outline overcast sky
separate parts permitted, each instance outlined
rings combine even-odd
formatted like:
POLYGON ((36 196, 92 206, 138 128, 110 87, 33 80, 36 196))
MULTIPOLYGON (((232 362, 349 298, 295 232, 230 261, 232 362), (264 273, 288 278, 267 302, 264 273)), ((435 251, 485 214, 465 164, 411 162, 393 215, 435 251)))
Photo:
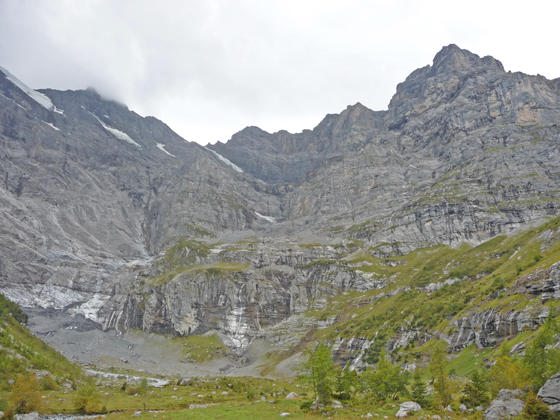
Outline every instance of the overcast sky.
POLYGON ((503 62, 505 69, 560 78, 559 27, 560 6, 558 1, 485 1, 339 0, 170 1, 118 0, 0 0, 0 64, 34 88, 80 89, 92 86, 104 95, 124 103, 142 115, 153 115, 164 121, 185 138, 204 144, 228 140, 232 134, 248 125, 256 125, 270 132, 285 129, 295 132, 314 127, 326 113, 340 112, 349 104, 360 102, 374 110, 385 109, 399 82, 416 68, 429 64, 443 45, 455 43, 480 55, 491 55, 503 62))

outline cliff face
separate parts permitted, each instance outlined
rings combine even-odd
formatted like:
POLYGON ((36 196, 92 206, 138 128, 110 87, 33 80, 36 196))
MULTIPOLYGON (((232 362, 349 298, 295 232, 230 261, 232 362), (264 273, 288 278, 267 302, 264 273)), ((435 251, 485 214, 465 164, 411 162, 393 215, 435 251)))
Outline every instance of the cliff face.
MULTIPOLYGON (((416 70, 399 86, 386 111, 373 111, 358 103, 338 114, 326 116, 317 127, 294 135, 284 131, 271 134, 254 127, 245 128, 226 142, 204 148, 184 140, 156 118, 139 116, 122 105, 104 99, 92 91, 27 91, 0 70, 0 287, 3 294, 24 306, 50 308, 84 315, 106 329, 124 331, 135 328, 162 333, 185 334, 219 330, 230 347, 241 353, 252 340, 269 330, 272 338, 275 327, 308 310, 324 306, 329 298, 351 291, 367 291, 384 287, 391 278, 378 278, 348 266, 347 257, 361 248, 379 257, 398 255, 423 247, 438 244, 476 243, 559 213, 560 141, 560 81, 504 71, 500 62, 489 56, 483 58, 450 44, 436 55, 432 65, 416 70)), ((461 320, 452 341, 457 349, 474 341, 491 340, 472 323, 491 326, 483 331, 524 328, 518 314, 505 320, 490 312, 461 320)))

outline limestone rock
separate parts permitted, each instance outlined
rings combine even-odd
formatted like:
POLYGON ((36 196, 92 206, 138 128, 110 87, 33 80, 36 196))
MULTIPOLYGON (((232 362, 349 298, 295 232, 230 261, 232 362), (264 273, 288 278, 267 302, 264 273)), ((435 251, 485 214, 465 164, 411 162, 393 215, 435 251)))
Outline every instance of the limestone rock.
POLYGON ((520 390, 510 390, 504 389, 499 391, 499 393, 496 399, 492 401, 489 407, 484 413, 484 420, 496 420, 512 418, 521 414, 526 403, 521 398, 523 394, 520 390))
POLYGON ((540 389, 538 393, 538 397, 542 399, 549 407, 553 411, 560 412, 560 373, 557 373, 548 379, 544 385, 540 389))
POLYGON ((18 414, 14 415, 14 419, 17 420, 39 420, 39 414, 36 412, 31 412, 33 413, 22 414, 18 414))
POLYGON ((421 410, 422 408, 419 404, 413 401, 409 401, 402 403, 399 405, 399 409, 398 411, 395 415, 395 417, 400 418, 407 417, 410 413, 421 410))

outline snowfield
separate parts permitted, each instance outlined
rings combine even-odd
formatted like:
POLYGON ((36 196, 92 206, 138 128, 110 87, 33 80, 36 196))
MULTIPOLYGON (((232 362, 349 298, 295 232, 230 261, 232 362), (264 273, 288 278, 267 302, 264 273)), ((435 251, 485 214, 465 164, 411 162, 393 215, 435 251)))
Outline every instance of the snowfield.
POLYGON ((6 78, 9 80, 20 89, 27 95, 32 99, 48 110, 63 113, 63 111, 57 109, 52 102, 49 97, 43 94, 32 89, 5 69, 0 66, 0 71, 5 74, 6 78))
POLYGON ((236 171, 240 173, 241 173, 245 172, 242 169, 226 158, 213 150, 208 148, 204 148, 209 151, 213 154, 221 161, 232 168, 236 171))
POLYGON ((157 148, 168 155, 175 158, 176 156, 172 154, 165 149, 165 144, 159 143, 156 144, 157 148))
POLYGON ((88 111, 100 124, 104 129, 110 133, 115 137, 120 140, 124 141, 137 147, 139 148, 143 147, 141 145, 132 139, 129 135, 122 131, 112 127, 106 124, 98 117, 94 114, 92 112, 88 111))

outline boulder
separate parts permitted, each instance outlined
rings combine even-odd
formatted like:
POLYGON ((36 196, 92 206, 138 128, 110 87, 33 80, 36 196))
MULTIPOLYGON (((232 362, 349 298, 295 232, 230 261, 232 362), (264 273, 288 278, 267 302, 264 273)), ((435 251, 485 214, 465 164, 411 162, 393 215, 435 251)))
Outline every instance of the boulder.
POLYGON ((293 392, 290 392, 286 397, 287 400, 291 400, 296 398, 298 397, 297 393, 293 392))
POLYGON ((395 417, 399 418, 406 417, 412 412, 421 410, 422 408, 419 404, 413 401, 408 401, 400 404, 398 412, 396 413, 395 417))
POLYGON ((342 403, 341 402, 337 400, 333 400, 331 404, 332 407, 338 409, 342 409, 343 407, 342 403))
POLYGON ((39 420, 39 414, 36 412, 31 412, 33 413, 21 414, 16 414, 14 417, 15 420, 39 420))
POLYGON ((498 420, 512 418, 521 414, 525 406, 525 402, 519 398, 524 394, 519 390, 513 390, 501 389, 497 398, 491 402, 490 406, 484 413, 484 420, 498 420))
POLYGON ((560 412, 560 372, 559 372, 548 379, 538 392, 538 397, 542 399, 549 407, 553 411, 560 412))

